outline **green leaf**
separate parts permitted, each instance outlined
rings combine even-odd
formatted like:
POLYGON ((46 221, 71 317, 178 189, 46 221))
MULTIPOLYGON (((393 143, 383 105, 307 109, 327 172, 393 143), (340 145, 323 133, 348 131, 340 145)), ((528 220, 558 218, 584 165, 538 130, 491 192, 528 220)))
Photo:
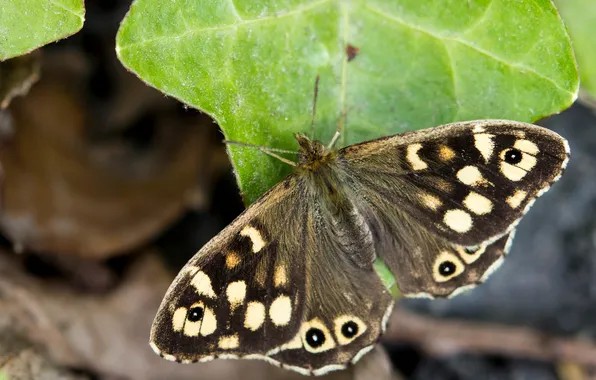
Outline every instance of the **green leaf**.
MULTIPOLYGON (((578 77, 571 46, 563 24, 550 0, 409 0, 381 1, 299 0, 241 1, 135 0, 117 35, 117 53, 122 63, 149 84, 178 99, 209 114, 219 123, 227 139, 285 149, 298 149, 291 132, 310 131, 314 81, 317 74, 321 77, 316 123, 316 138, 329 142, 344 111, 347 115, 340 146, 386 135, 428 127, 452 121, 494 117, 530 121, 558 112, 571 104, 577 97, 578 77), (349 61, 345 50, 360 52, 349 61)), ((246 204, 252 202, 291 170, 288 166, 254 149, 229 145, 229 151, 246 204)))
POLYGON ((582 88, 594 99, 596 99, 596 45, 594 41, 594 35, 596 31, 596 2, 592 0, 557 0, 556 4, 566 24, 572 39, 580 71, 581 81, 582 88))
POLYGON ((84 21, 84 7, 83 0, 0 0, 0 61, 27 53, 41 46, 73 34, 82 28, 84 21))
POLYGON ((379 276, 383 284, 389 291, 392 296, 396 298, 401 298, 401 293, 398 288, 397 283, 393 274, 383 261, 378 257, 373 264, 374 268, 376 272, 379 276))

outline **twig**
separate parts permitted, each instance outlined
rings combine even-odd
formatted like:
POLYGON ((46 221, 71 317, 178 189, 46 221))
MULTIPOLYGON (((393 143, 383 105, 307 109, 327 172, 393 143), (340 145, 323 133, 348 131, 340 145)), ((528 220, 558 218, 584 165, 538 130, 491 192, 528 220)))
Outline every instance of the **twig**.
POLYGON ((385 340, 408 342, 421 348, 426 352, 440 356, 445 356, 465 352, 500 354, 549 361, 563 361, 590 366, 596 366, 596 343, 587 341, 554 336, 528 328, 498 325, 494 324, 468 321, 454 321, 442 320, 415 314, 398 307, 394 311, 389 323, 389 329, 385 336, 385 340))

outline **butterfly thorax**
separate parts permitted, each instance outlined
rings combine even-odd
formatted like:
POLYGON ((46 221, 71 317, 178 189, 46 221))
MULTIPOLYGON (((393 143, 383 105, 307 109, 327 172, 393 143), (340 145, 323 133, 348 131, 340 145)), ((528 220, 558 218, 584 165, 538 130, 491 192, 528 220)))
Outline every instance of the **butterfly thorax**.
POLYGON ((310 193, 321 200, 323 205, 329 208, 329 211, 335 214, 345 211, 348 201, 345 195, 341 192, 338 179, 334 170, 334 166, 337 158, 337 151, 326 147, 319 141, 315 140, 311 140, 306 136, 297 134, 295 137, 300 147, 297 174, 307 182, 310 189, 310 193))
POLYGON ((295 137, 300 147, 298 164, 299 168, 311 171, 315 171, 320 168, 329 164, 329 162, 336 158, 336 150, 326 148, 320 141, 312 140, 305 136, 300 134, 296 134, 295 137))

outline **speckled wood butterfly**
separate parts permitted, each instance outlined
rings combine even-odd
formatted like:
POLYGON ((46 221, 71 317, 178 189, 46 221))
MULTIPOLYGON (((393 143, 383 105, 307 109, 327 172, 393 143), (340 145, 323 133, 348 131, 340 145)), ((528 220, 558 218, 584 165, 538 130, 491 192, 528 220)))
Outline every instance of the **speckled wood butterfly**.
POLYGON ((372 266, 376 259, 381 259, 394 275, 400 292, 410 297, 450 297, 482 282, 500 265, 510 246, 516 224, 536 199, 560 178, 569 156, 568 142, 555 133, 535 125, 503 120, 482 120, 449 124, 430 129, 396 135, 336 149, 296 134, 300 150, 296 170, 264 195, 198 252, 180 272, 166 294, 152 327, 151 346, 161 357, 178 362, 203 362, 218 358, 261 359, 301 373, 317 375, 344 368, 355 362, 371 349, 385 329, 394 301, 372 266))

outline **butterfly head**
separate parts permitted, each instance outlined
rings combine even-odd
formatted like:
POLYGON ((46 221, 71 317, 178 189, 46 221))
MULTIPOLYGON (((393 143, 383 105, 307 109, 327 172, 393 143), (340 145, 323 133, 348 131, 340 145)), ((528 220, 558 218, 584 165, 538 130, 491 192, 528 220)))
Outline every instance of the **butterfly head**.
POLYGON ((328 161, 333 150, 326 148, 319 140, 310 140, 307 136, 300 134, 296 134, 295 137, 300 147, 299 156, 299 166, 308 169, 313 170, 328 161))

